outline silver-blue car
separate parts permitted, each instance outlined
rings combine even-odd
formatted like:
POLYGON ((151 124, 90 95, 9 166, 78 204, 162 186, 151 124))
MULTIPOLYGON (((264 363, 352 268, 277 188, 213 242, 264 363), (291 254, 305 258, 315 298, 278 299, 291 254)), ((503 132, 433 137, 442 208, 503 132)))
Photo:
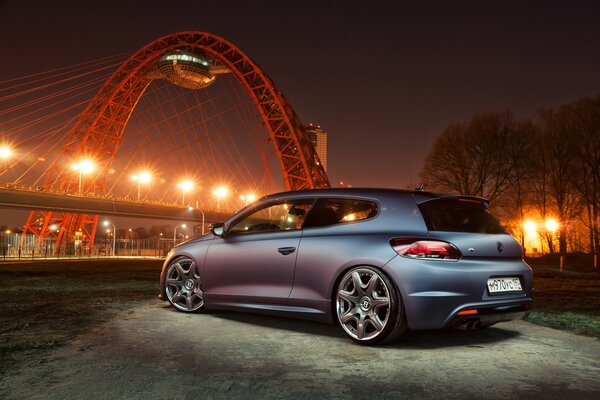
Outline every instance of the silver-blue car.
POLYGON ((487 200, 477 197, 434 194, 420 191, 348 188, 309 190, 269 195, 246 207, 226 222, 212 225, 210 234, 196 238, 174 248, 165 261, 161 276, 161 297, 179 310, 189 312, 217 309, 246 311, 301 318, 338 324, 351 339, 362 344, 374 344, 399 338, 409 330, 429 330, 464 325, 470 328, 483 328, 502 321, 524 318, 532 304, 532 271, 522 258, 522 247, 489 212, 487 200))

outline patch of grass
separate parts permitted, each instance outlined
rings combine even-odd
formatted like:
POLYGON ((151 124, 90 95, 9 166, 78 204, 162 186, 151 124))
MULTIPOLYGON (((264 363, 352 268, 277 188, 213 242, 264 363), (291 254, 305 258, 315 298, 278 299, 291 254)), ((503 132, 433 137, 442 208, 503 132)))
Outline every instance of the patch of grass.
POLYGON ((533 310, 527 318, 528 321, 536 324, 553 328, 558 329, 571 331, 576 333, 594 337, 600 339, 600 316, 591 315, 566 311, 552 312, 554 311, 537 311, 533 310))
POLYGON ((600 273, 592 271, 591 272, 561 271, 554 267, 534 266, 534 307, 527 320, 532 323, 557 329, 566 330, 576 333, 600 338, 600 273))

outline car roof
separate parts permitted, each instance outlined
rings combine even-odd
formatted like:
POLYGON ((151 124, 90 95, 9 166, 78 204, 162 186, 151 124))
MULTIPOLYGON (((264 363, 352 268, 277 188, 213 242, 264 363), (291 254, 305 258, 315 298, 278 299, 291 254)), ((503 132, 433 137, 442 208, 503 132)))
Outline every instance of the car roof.
POLYGON ((275 199, 296 198, 309 196, 320 197, 340 196, 375 197, 398 194, 407 195, 416 195, 421 196, 424 198, 435 198, 441 195, 424 191, 399 189, 350 187, 351 188, 332 188, 310 189, 295 191, 289 191, 271 194, 263 197, 259 200, 275 199))
POLYGON ((418 204, 437 199, 475 199, 484 203, 489 206, 489 200, 483 197, 464 195, 435 193, 418 190, 395 189, 387 188, 351 187, 349 188, 331 188, 309 189, 294 191, 288 191, 271 194, 263 197, 258 201, 286 199, 293 199, 307 197, 329 197, 333 196, 350 197, 371 197, 376 198, 393 196, 398 195, 412 195, 418 204))

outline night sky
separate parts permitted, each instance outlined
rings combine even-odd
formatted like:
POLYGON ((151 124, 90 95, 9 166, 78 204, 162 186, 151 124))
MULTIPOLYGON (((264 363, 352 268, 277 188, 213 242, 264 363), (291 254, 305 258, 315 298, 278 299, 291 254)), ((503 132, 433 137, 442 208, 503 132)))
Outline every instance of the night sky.
POLYGON ((436 137, 448 124, 466 119, 478 112, 511 110, 519 117, 531 117, 537 109, 565 104, 581 97, 600 94, 600 2, 587 1, 409 2, 392 5, 388 2, 260 1, 237 2, 175 1, 0 1, 0 47, 3 53, 0 65, 0 81, 126 51, 133 52, 162 35, 185 30, 207 31, 229 40, 247 54, 273 78, 304 122, 320 123, 329 134, 329 174, 333 183, 342 179, 356 186, 408 187, 417 184, 424 159, 436 137))

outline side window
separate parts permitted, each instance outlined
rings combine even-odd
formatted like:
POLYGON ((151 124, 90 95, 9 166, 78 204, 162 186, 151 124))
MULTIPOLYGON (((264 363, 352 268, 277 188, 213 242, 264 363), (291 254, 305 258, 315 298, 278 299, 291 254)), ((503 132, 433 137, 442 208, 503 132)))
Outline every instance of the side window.
POLYGON ((311 212, 304 222, 303 228, 318 227, 350 222, 358 221, 374 217, 378 211, 378 207, 376 202, 372 201, 349 199, 319 199, 311 212))
POLYGON ((239 234, 245 234, 254 232, 283 231, 300 229, 310 209, 314 202, 311 198, 310 200, 299 200, 289 201, 272 204, 258 210, 236 222, 230 227, 228 233, 239 234))

